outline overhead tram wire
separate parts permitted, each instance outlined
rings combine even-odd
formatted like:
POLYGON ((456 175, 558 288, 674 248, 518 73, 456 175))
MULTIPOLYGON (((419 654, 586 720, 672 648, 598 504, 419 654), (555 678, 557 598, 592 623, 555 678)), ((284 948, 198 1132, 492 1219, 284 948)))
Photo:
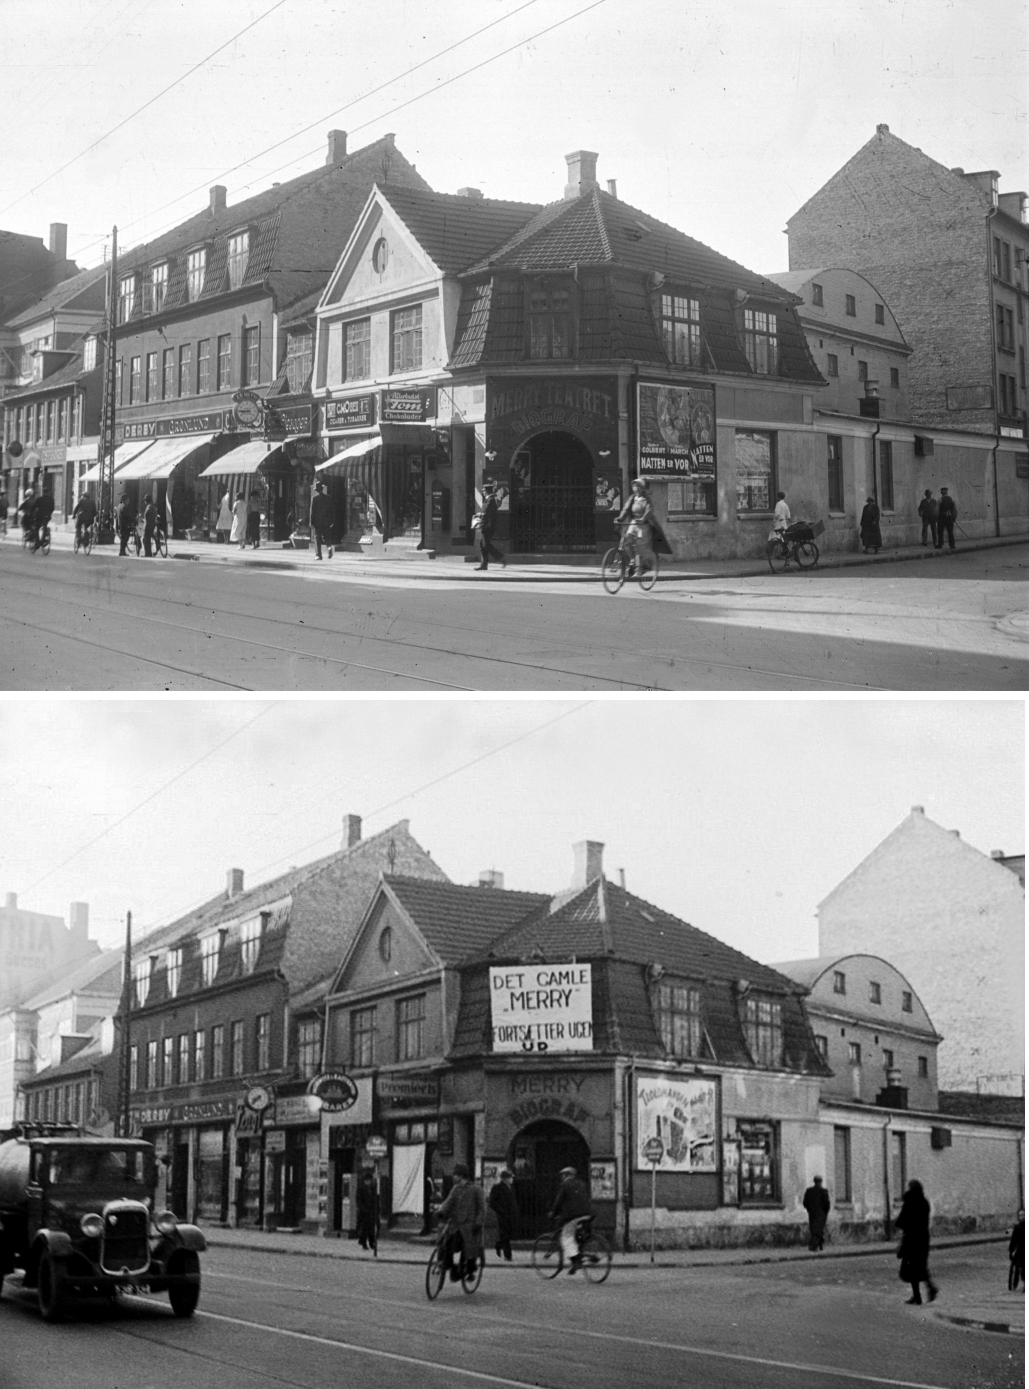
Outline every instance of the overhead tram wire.
MULTIPOLYGON (((414 103, 434 94, 464 77, 469 75, 557 29, 586 13, 605 4, 608 0, 593 0, 590 4, 547 27, 525 37, 518 42, 445 80, 436 86, 402 102, 377 116, 351 129, 347 134, 354 134, 390 117, 397 112, 414 103)), ((322 152, 322 145, 290 158, 286 163, 270 171, 262 172, 261 178, 266 179, 277 173, 289 168, 303 160, 322 152)), ((206 190, 210 184, 205 183, 156 209, 155 213, 161 211, 178 203, 193 193, 206 190)), ((148 240, 164 234, 179 224, 176 220, 151 233, 148 240)), ((220 179, 225 177, 236 168, 244 167, 261 155, 256 155, 216 177, 220 179)), ((376 89, 378 91, 417 70, 417 67, 408 70, 376 89)), ((436 57, 443 56, 450 51, 477 35, 473 34, 443 50, 436 57)), ((305 128, 268 149, 274 149, 303 133, 311 127, 305 128)), ((102 240, 87 244, 78 254, 83 255, 95 246, 100 246, 104 244, 102 240)), ((122 230, 138 225, 144 219, 139 218, 134 222, 126 223, 122 230)), ((234 194, 249 188, 253 184, 242 184, 239 189, 233 190, 234 194)), ((343 107, 323 119, 329 119, 348 108, 343 107)), ((353 100, 348 106, 366 98, 362 96, 353 100)), ((487 29, 502 21, 497 20, 487 29)), ((520 11, 516 10, 510 13, 515 14, 520 11)), ((476 33, 486 32, 481 30, 476 33)))
POLYGON ((33 194, 90 152, 180 84, 287 2, 287 0, 275 0, 274 4, 256 19, 232 36, 212 52, 130 114, 87 147, 6 206, 0 209, 0 216, 33 194))

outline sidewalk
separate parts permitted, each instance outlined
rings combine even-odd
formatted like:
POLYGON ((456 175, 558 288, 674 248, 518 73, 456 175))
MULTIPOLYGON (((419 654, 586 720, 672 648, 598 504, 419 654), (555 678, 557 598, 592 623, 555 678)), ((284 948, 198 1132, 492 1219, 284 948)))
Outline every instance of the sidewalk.
MULTIPOLYGON (((203 1226, 209 1247, 347 1260, 424 1266, 433 1241, 431 1236, 382 1236, 377 1256, 361 1249, 356 1240, 328 1238, 310 1234, 203 1226)), ((652 1264, 647 1250, 614 1253, 618 1269, 684 1269, 741 1266, 816 1260, 825 1264, 839 1258, 889 1257, 889 1273, 901 1294, 904 1290, 895 1277, 895 1241, 831 1246, 819 1254, 811 1254, 804 1246, 715 1249, 658 1249, 652 1264)), ((1004 1290, 1007 1270, 1006 1249, 997 1248, 997 1288, 974 1281, 944 1286, 939 1299, 918 1312, 968 1327, 1025 1336, 1024 1286, 1012 1294, 1004 1290)), ((972 1234, 943 1237, 933 1242, 934 1251, 971 1245, 1006 1245, 1007 1235, 972 1234)), ((487 1247, 489 1269, 526 1270, 531 1267, 529 1244, 515 1245, 511 1264, 496 1259, 487 1247)))
MULTIPOLYGON (((319 579, 387 578, 472 583, 557 583, 597 585, 600 557, 576 557, 549 562, 530 556, 516 556, 503 567, 494 565, 483 575, 461 554, 440 555, 436 558, 397 556, 374 560, 350 551, 335 551, 331 560, 318 561, 313 550, 299 550, 263 543, 258 551, 213 543, 173 539, 169 545, 169 559, 190 561, 253 569, 317 573, 319 579)), ((906 561, 919 561, 933 565, 932 577, 946 577, 950 551, 911 545, 885 551, 877 555, 849 552, 823 554, 814 570, 800 571, 792 569, 783 577, 787 580, 843 569, 874 568, 906 561)), ((723 560, 670 560, 663 557, 660 582, 772 576, 764 557, 723 560)), ((1029 534, 962 541, 956 553, 1027 545, 1029 534)), ((57 550, 73 549, 73 531, 53 530, 52 545, 57 550)), ((118 557, 117 546, 103 546, 95 552, 97 557, 118 557)), ((5 543, 21 546, 20 532, 10 529, 5 543)), ((81 557, 86 564, 92 557, 81 557)))

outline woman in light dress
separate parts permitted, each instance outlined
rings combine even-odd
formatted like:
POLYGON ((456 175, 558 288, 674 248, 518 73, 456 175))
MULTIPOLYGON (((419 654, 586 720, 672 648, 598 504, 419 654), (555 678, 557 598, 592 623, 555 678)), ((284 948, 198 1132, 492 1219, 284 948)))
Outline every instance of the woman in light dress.
POLYGON ((226 490, 221 498, 220 507, 216 523, 217 539, 219 543, 227 543, 232 526, 232 501, 230 491, 226 490))
POLYGON ((241 549, 246 545, 247 503, 245 497, 240 493, 233 505, 230 539, 230 543, 238 543, 241 549))

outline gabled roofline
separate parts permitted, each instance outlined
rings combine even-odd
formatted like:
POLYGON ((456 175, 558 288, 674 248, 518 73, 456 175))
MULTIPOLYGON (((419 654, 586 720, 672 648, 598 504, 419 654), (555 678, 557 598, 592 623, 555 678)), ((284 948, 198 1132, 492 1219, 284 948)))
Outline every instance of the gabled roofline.
POLYGON ((446 967, 434 947, 426 938, 390 884, 386 880, 386 874, 380 870, 378 884, 370 899, 358 928, 339 966, 332 977, 327 996, 328 1001, 342 991, 341 984, 347 969, 365 940, 373 919, 378 913, 380 903, 384 900, 389 902, 418 937, 433 962, 433 968, 441 970, 446 967))
POLYGON ((403 217, 390 201, 385 190, 375 183, 372 187, 365 205, 316 307, 316 313, 319 319, 327 315, 337 304, 330 303, 329 298, 342 278, 349 258, 363 239, 373 206, 378 202, 385 206, 404 232, 407 240, 407 250, 413 251, 428 262, 434 276, 442 280, 446 273, 436 262, 410 229, 403 217))

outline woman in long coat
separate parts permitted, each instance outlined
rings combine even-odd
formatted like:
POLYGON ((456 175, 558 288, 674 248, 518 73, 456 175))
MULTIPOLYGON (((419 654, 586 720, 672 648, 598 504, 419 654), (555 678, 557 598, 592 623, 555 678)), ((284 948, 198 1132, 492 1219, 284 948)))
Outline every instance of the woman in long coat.
POLYGON ((238 543, 242 549, 246 542, 247 504, 245 497, 241 494, 237 496, 232 508, 232 520, 230 536, 230 543, 238 543))
POLYGON ((911 1180, 903 1197, 901 1209, 894 1223, 903 1233, 897 1254, 901 1261, 899 1275, 902 1281, 910 1283, 913 1292, 908 1304, 921 1305, 920 1284, 924 1282, 928 1288, 928 1298, 931 1303, 938 1294, 938 1287, 933 1283, 928 1268, 928 1258, 930 1246, 930 1204, 919 1181, 911 1180))
POLYGON ((460 1266, 451 1265, 451 1279, 456 1281, 463 1265, 470 1273, 482 1251, 482 1238, 486 1208, 485 1196, 482 1187, 470 1180, 468 1168, 462 1164, 455 1164, 453 1171, 454 1185, 437 1212, 443 1221, 449 1221, 452 1231, 460 1237, 461 1249, 460 1266))
POLYGON ((866 554, 870 549, 877 553, 882 546, 882 541, 880 525, 880 509, 873 498, 869 496, 863 509, 860 520, 860 536, 863 549, 866 554))
POLYGON ((362 1249, 376 1251, 378 1228, 378 1199, 374 1175, 371 1171, 366 1170, 361 1174, 356 1191, 356 1235, 362 1249))

